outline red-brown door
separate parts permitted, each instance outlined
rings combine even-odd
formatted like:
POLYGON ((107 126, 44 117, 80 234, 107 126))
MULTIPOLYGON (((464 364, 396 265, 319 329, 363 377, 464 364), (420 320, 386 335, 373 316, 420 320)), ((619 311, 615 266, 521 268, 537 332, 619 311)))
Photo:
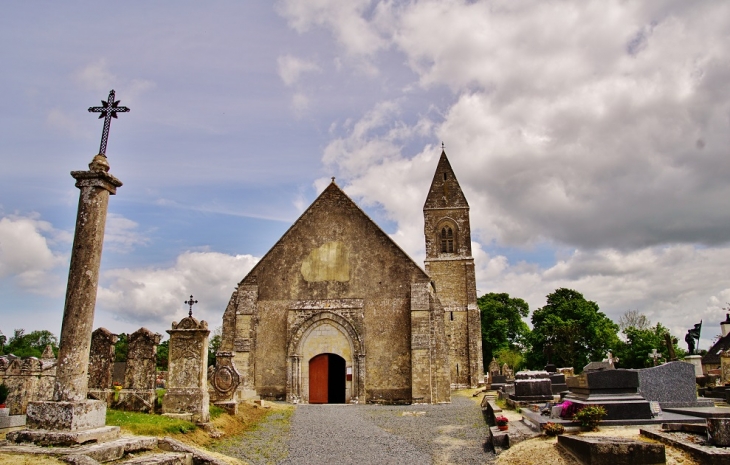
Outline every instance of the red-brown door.
POLYGON ((313 404, 324 403, 328 403, 329 354, 321 354, 311 359, 309 363, 309 403, 313 404))

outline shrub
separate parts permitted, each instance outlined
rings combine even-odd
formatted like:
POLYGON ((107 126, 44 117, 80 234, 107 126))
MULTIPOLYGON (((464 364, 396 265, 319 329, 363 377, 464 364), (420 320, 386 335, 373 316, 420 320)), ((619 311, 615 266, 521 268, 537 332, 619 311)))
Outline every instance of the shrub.
POLYGON ((598 425, 602 419, 607 413, 604 407, 597 405, 587 405, 581 409, 574 415, 573 419, 580 422, 582 427, 594 431, 598 429, 598 425))
POLYGON ((546 435, 553 437, 564 433, 565 429, 562 424, 549 422, 544 425, 543 429, 546 435))

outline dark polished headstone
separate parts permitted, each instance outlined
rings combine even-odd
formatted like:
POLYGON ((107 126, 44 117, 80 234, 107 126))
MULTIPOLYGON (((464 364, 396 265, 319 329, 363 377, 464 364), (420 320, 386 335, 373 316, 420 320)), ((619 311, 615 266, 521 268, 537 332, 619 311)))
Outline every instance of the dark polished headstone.
POLYGON ((565 375, 558 373, 551 373, 550 376, 551 385, 551 389, 553 394, 558 394, 568 390, 565 375))
POLYGON ((557 372, 557 368, 555 364, 550 363, 545 366, 544 370, 549 373, 555 373, 557 372))
POLYGON ((579 376, 568 378, 567 383, 570 392, 564 397, 579 407, 588 405, 601 405, 607 410, 606 420, 637 419, 651 419, 652 415, 650 403, 639 392, 639 375, 637 371, 620 369, 611 369, 603 371, 591 371, 585 372, 579 376))

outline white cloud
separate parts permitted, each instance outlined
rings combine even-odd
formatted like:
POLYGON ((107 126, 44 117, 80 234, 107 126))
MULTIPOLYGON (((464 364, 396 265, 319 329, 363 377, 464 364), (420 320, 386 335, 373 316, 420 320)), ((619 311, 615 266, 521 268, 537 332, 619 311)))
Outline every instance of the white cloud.
POLYGON ((68 236, 54 229, 49 222, 40 220, 37 214, 26 216, 7 216, 0 219, 0 278, 12 278, 20 287, 39 294, 54 295, 59 293, 62 289, 60 281, 52 272, 67 261, 65 256, 52 250, 51 246, 57 241, 67 240, 68 236))
POLYGON ((105 230, 105 247, 120 253, 126 253, 130 252, 139 246, 143 246, 149 244, 149 239, 141 234, 137 231, 139 224, 118 214, 110 213, 107 218, 107 224, 105 230))
POLYGON ((193 309, 194 316, 209 322, 212 328, 218 325, 230 297, 236 285, 259 259, 249 255, 238 255, 234 256, 215 252, 186 252, 178 256, 174 265, 167 268, 154 267, 113 269, 102 273, 102 281, 98 294, 98 303, 100 311, 104 313, 102 319, 112 318, 124 322, 133 322, 143 324, 156 331, 163 331, 169 328, 172 321, 178 321, 187 315, 187 308, 183 303, 192 293, 199 302, 193 309))
POLYGON ((332 0, 284 0, 278 3, 278 10, 289 22, 290 26, 299 32, 304 32, 315 26, 325 27, 330 30, 338 43, 342 45, 349 54, 356 55, 371 55, 386 45, 386 42, 368 20, 379 18, 378 9, 371 14, 372 0, 352 0, 348 1, 332 0))
POLYGON ((290 87, 294 85, 299 81, 300 77, 306 73, 317 72, 322 70, 313 62, 298 58, 291 55, 284 55, 277 59, 279 75, 286 86, 290 87))

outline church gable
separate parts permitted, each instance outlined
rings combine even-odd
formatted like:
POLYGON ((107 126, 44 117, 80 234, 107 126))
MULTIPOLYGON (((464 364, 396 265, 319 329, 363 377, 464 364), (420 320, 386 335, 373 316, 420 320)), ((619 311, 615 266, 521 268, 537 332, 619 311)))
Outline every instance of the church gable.
MULTIPOLYGON (((278 288, 275 294, 292 299, 303 298, 320 298, 351 293, 354 298, 372 292, 370 286, 374 280, 386 291, 404 278, 407 282, 430 280, 425 272, 343 192, 335 183, 331 183, 243 280, 241 284, 257 284, 262 287, 264 280, 278 288)), ((262 294, 258 298, 268 298, 262 294)))
POLYGON ((463 193, 445 152, 442 151, 437 168, 432 181, 426 201, 424 205, 424 210, 444 208, 469 208, 468 203, 463 193))

